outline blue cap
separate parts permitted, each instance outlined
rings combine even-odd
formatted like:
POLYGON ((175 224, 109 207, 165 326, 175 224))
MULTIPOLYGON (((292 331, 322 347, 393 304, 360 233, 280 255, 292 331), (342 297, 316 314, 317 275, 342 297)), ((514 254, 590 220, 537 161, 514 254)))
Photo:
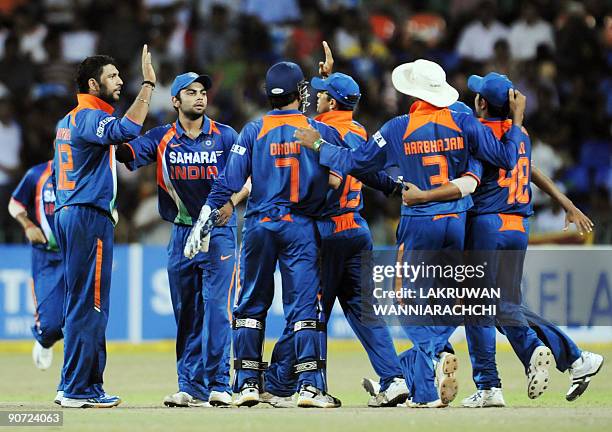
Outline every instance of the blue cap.
POLYGON ((459 100, 448 107, 450 110, 456 112, 461 113, 465 113, 473 116, 474 115, 473 111, 469 106, 459 100))
POLYGON ((327 79, 323 79, 316 77, 312 78, 311 85, 314 89, 321 91, 327 91, 332 98, 345 105, 353 107, 358 103, 360 96, 360 91, 359 86, 353 78, 343 73, 336 72, 330 75, 327 79))
POLYGON ((298 86, 304 80, 304 76, 300 66, 292 62, 278 62, 268 69, 266 76, 266 92, 268 96, 280 96, 299 91, 298 86))
POLYGON ((202 84, 207 91, 212 85, 211 78, 207 75, 200 75, 194 72, 188 72, 177 76, 174 80, 171 87, 171 96, 176 97, 181 90, 189 86, 194 82, 198 82, 202 84))
POLYGON ((482 77, 475 75, 471 75, 468 80, 468 88, 474 92, 479 94, 491 104, 497 107, 503 107, 508 101, 508 91, 514 87, 512 82, 508 78, 507 76, 493 72, 492 72, 482 77))

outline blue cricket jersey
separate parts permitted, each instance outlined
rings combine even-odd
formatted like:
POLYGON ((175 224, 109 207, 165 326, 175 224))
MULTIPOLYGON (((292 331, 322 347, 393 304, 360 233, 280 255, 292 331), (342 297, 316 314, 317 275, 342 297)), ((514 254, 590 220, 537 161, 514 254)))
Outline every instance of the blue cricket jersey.
POLYGON ((47 240, 47 244, 33 244, 33 247, 55 251, 59 250, 56 239, 54 222, 55 202, 55 190, 53 182, 52 168, 52 160, 44 163, 36 165, 28 170, 12 194, 13 199, 23 206, 27 213, 29 218, 42 230, 47 240))
MULTIPOLYGON (((321 147, 321 163, 345 173, 356 175, 367 172, 377 171, 389 165, 397 165, 403 178, 424 190, 428 190, 469 173, 471 166, 471 156, 503 168, 512 169, 516 163, 517 159, 520 128, 512 127, 507 134, 508 144, 503 144, 495 137, 490 129, 485 127, 470 115, 451 111, 447 108, 439 108, 422 101, 417 101, 412 106, 409 114, 396 117, 388 121, 363 145, 353 151, 326 144, 321 147)), ((472 198, 468 196, 457 200, 445 202, 431 202, 408 207, 402 204, 402 215, 419 216, 459 213, 467 211, 472 205, 472 198)))
MULTIPOLYGON (((125 164, 131 171, 157 161, 158 206, 160 215, 164 220, 181 225, 191 225, 198 217, 201 207, 205 203, 214 183, 224 169, 231 149, 237 138, 237 133, 232 127, 214 121, 204 115, 200 136, 193 139, 188 136, 178 121, 152 129, 145 134, 128 143, 133 152, 134 160, 125 164)), ((236 217, 234 213, 226 226, 236 226, 236 217)))
MULTIPOLYGON (((531 175, 531 141, 524 127, 519 134, 518 161, 512 170, 505 170, 486 162, 482 163, 481 183, 472 195, 474 205, 468 213, 477 215, 495 213, 516 214, 528 217, 533 214, 531 201, 532 193, 530 185, 531 175)), ((490 119, 481 121, 482 124, 488 127, 498 139, 505 140, 512 125, 512 120, 501 120, 490 119)))
POLYGON ((246 217, 261 213, 280 214, 294 213, 312 217, 320 216, 328 191, 329 170, 319 163, 319 155, 310 149, 301 147, 294 138, 294 134, 297 129, 311 126, 318 130, 324 139, 337 145, 342 145, 342 139, 336 130, 320 122, 310 119, 297 110, 274 110, 269 112, 260 119, 250 122, 243 128, 231 150, 230 156, 223 172, 215 183, 206 203, 213 208, 219 208, 228 200, 232 193, 239 191, 250 175, 252 182, 252 190, 247 204, 246 217))
POLYGON ((141 126, 125 116, 120 119, 113 116, 113 107, 97 97, 87 94, 77 94, 78 105, 56 124, 54 167, 56 179, 56 211, 68 205, 85 205, 94 207, 111 215, 115 206, 117 188, 116 165, 114 154, 115 149, 113 145, 135 138, 139 134, 141 126))

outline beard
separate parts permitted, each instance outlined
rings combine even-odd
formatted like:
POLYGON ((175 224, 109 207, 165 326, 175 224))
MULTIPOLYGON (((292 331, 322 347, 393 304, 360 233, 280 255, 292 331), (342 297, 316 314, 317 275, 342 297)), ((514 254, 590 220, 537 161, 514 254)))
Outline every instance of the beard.
POLYGON ((101 83, 100 86, 100 91, 99 98, 106 102, 110 104, 117 102, 117 98, 116 100, 114 96, 114 91, 110 91, 108 87, 105 85, 101 83))
POLYGON ((191 110, 186 110, 188 111, 182 111, 183 115, 189 119, 190 121, 194 121, 199 119, 203 117, 204 113, 205 112, 201 112, 199 113, 195 111, 191 110))

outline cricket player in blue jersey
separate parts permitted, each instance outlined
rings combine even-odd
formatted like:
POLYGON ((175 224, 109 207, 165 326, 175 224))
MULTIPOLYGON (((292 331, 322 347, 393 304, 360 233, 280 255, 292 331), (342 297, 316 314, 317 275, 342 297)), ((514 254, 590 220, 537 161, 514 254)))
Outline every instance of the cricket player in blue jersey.
POLYGON ((53 355, 52 346, 63 337, 62 330, 62 317, 64 297, 64 278, 62 262, 54 231, 55 190, 52 173, 52 160, 36 165, 28 170, 13 193, 8 206, 9 212, 21 225, 28 240, 32 245, 32 277, 33 281, 32 292, 35 309, 35 325, 31 327, 35 340, 32 354, 35 365, 42 370, 48 369, 52 363, 53 355))
POLYGON ((320 292, 315 216, 319 215, 324 206, 328 190, 329 170, 319 164, 317 153, 300 147, 295 141, 294 132, 300 127, 313 126, 328 140, 340 145, 343 141, 336 130, 306 117, 299 108, 305 109, 308 95, 307 83, 299 66, 290 62, 281 62, 271 66, 266 75, 266 91, 273 110, 258 120, 248 123, 241 132, 223 172, 213 187, 185 249, 185 255, 191 258, 207 246, 210 222, 216 217, 216 210, 228 200, 232 193, 239 191, 247 178, 251 175, 252 189, 247 205, 244 235, 240 259, 240 288, 234 310, 233 341, 235 363, 234 392, 240 393, 234 403, 238 406, 251 406, 261 402, 262 373, 268 365, 261 360, 265 331, 265 319, 273 298, 274 284, 273 275, 278 262, 282 279, 283 301, 286 323, 285 333, 293 332, 293 366, 299 388, 298 407, 334 408, 340 406, 340 401, 327 393, 324 371, 326 362, 322 356, 321 327, 318 296, 320 292))
POLYGON ((119 147, 117 151, 117 160, 125 163, 132 170, 157 162, 157 177, 160 215, 165 220, 174 224, 168 249, 168 273, 177 331, 176 345, 178 392, 164 398, 164 405, 171 407, 230 406, 232 401, 229 382, 231 331, 230 307, 236 278, 236 217, 233 213, 233 208, 249 194, 246 188, 231 197, 221 208, 220 226, 212 234, 208 252, 200 254, 192 261, 183 256, 186 239, 216 179, 223 170, 232 147, 236 141, 237 135, 233 128, 215 121, 205 115, 207 104, 207 91, 212 85, 211 78, 190 71, 176 77, 171 88, 172 103, 179 116, 174 123, 153 128, 145 134, 119 147))
MULTIPOLYGON (((518 164, 513 170, 507 171, 484 163, 475 170, 482 174, 481 184, 472 195, 475 206, 469 210, 466 237, 466 249, 490 251, 505 250, 518 256, 510 260, 508 255, 504 255, 504 267, 513 266, 511 273, 516 276, 510 280, 501 276, 494 260, 488 260, 493 286, 520 287, 524 254, 528 241, 528 217, 532 214, 530 182, 534 182, 564 207, 568 213, 566 227, 569 222, 574 222, 582 232, 592 230, 592 222, 563 195, 549 178, 531 164, 531 142, 525 130, 520 142, 518 164)), ((519 294, 517 303, 508 305, 504 301, 499 319, 504 320, 512 319, 513 326, 503 322, 497 322, 499 328, 508 338, 515 352, 524 365, 528 379, 528 394, 530 398, 539 397, 548 385, 548 369, 551 365, 550 357, 554 355, 558 370, 570 372, 571 384, 566 396, 567 400, 574 400, 586 390, 591 379, 600 369, 604 359, 600 355, 580 350, 572 340, 555 325, 539 316, 521 304, 519 294)), ((488 407, 505 406, 495 359, 495 322, 482 325, 466 325, 466 332, 473 368, 473 376, 478 391, 461 402, 466 407, 488 407)), ((475 106, 482 123, 491 129, 499 139, 503 139, 511 125, 508 116, 508 90, 514 86, 506 76, 491 72, 484 77, 472 76, 468 82, 469 88, 476 93, 475 106)), ((404 195, 405 204, 412 205, 434 200, 456 199, 460 192, 452 185, 445 185, 426 193, 410 184, 404 195)))
POLYGON ((142 52, 143 83, 135 100, 122 118, 115 118, 111 104, 119 100, 123 83, 113 59, 107 56, 94 56, 86 58, 79 66, 77 74, 78 105, 57 123, 55 143, 54 170, 56 181, 55 223, 57 239, 63 260, 66 293, 63 312, 64 358, 61 383, 63 394, 60 406, 68 408, 106 408, 118 405, 121 401, 120 397, 107 395, 103 388, 103 374, 106 363, 106 351, 105 332, 108 319, 113 247, 113 228, 116 221, 114 214, 117 188, 115 149, 113 145, 135 138, 139 133, 148 112, 151 95, 157 81, 146 44, 142 52))
MULTIPOLYGON (((396 90, 419 99, 412 104, 410 114, 391 119, 363 145, 355 150, 348 150, 329 144, 313 130, 304 128, 296 132, 298 143, 321 152, 320 162, 345 174, 357 175, 382 169, 390 163, 398 165, 403 178, 425 188, 451 181, 463 185, 462 176, 469 175, 470 160, 475 157, 509 169, 516 165, 519 129, 524 111, 524 96, 517 92, 512 95, 516 126, 512 128, 510 143, 505 145, 498 141, 490 131, 470 115, 450 111, 447 107, 457 100, 458 92, 446 82, 445 73, 439 65, 424 59, 396 67, 391 76, 396 90)), ((402 364, 411 397, 408 406, 421 407, 445 406, 457 396, 457 382, 454 376, 457 366, 457 357, 444 351, 454 326, 405 326, 405 330, 413 342, 414 348, 402 356, 402 364)), ((402 206, 402 216, 398 230, 398 246, 400 251, 439 250, 462 250, 465 226, 465 212, 473 205, 466 191, 466 196, 458 200, 444 203, 431 203, 414 207, 402 206)))
MULTIPOLYGON (((321 300, 326 329, 337 297, 349 323, 366 349, 374 370, 379 374, 380 382, 372 382, 376 389, 371 391, 369 405, 377 407, 394 406, 407 400, 408 392, 391 336, 385 322, 379 318, 377 326, 372 320, 367 326, 363 322, 362 292, 372 292, 372 287, 362 287, 362 277, 361 252, 372 250, 372 241, 367 222, 358 213, 362 206, 361 181, 348 175, 333 189, 328 192, 325 207, 316 222, 321 242, 320 250, 321 262, 322 295, 321 300)), ((311 80, 311 85, 317 92, 317 120, 333 127, 341 136, 345 145, 350 148, 355 148, 367 141, 367 134, 363 126, 353 120, 353 112, 361 95, 358 84, 349 76, 341 73, 331 73, 333 66, 333 56, 328 45, 324 40, 325 62, 319 63, 319 72, 325 79, 316 77, 311 80)), ((295 405, 291 396, 295 391, 295 377, 291 372, 291 353, 293 349, 292 332, 284 334, 275 345, 272 355, 272 360, 264 375, 265 393, 260 394, 262 400, 276 407, 290 407, 295 405)), ((364 176, 363 182, 390 195, 402 185, 394 181, 385 172, 364 176)))

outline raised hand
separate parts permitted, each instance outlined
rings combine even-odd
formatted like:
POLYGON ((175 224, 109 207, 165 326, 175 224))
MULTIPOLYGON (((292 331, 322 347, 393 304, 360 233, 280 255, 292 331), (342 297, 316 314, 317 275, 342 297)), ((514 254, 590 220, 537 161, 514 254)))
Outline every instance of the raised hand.
POLYGON ((331 50, 328 45, 326 41, 323 41, 322 43, 325 55, 325 61, 319 61, 319 74, 324 77, 328 76, 332 73, 334 61, 331 50))
POLYGON ((142 67, 143 81, 149 81, 155 84, 156 82, 156 75, 152 63, 151 54, 148 50, 148 46, 145 44, 142 51, 142 67))

